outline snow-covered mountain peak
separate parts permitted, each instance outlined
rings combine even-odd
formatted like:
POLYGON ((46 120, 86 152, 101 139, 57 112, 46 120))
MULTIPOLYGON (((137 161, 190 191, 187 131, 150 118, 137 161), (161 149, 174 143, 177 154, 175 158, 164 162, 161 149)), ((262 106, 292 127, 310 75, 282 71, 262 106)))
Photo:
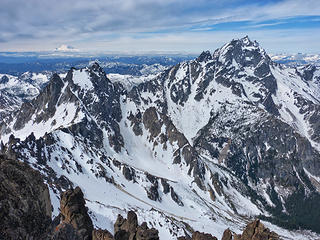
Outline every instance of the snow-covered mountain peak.
POLYGON ((9 80, 8 76, 4 75, 3 75, 0 80, 0 84, 5 84, 9 82, 9 80))
POLYGON ((212 60, 213 58, 211 52, 207 50, 208 51, 203 51, 197 58, 196 60, 200 62, 207 62, 208 60, 212 60))
POLYGON ((248 35, 238 40, 242 42, 244 46, 249 47, 249 46, 252 47, 259 47, 259 45, 257 41, 251 41, 249 37, 248 36, 248 35))
POLYGON ((91 61, 88 66, 89 69, 94 72, 97 73, 101 74, 105 74, 105 73, 102 67, 100 66, 99 61, 91 61))
POLYGON ((229 64, 234 66, 239 65, 243 67, 255 67, 262 62, 270 62, 270 58, 267 54, 264 49, 260 47, 256 41, 251 41, 247 35, 246 37, 239 39, 235 39, 216 50, 213 55, 215 59, 216 59, 223 64, 229 64))

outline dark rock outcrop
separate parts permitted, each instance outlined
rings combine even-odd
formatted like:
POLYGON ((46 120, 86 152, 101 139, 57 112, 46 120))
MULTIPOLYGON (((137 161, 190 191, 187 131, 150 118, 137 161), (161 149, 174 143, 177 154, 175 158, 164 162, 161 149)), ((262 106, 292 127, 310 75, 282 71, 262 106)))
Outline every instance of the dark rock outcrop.
POLYGON ((53 233, 52 234, 51 239, 49 236, 48 238, 52 240, 75 240, 82 239, 81 235, 77 232, 77 231, 71 224, 67 223, 61 223, 55 228, 53 233))
POLYGON ((93 225, 91 219, 88 214, 87 209, 85 206, 85 201, 83 197, 83 193, 79 187, 77 187, 73 190, 69 190, 61 194, 60 207, 62 218, 62 223, 60 224, 66 223, 71 224, 75 228, 77 232, 81 237, 81 239, 88 240, 92 238, 93 225))
POLYGON ((224 231, 224 232, 221 240, 232 240, 233 236, 233 235, 230 229, 229 228, 224 231))
POLYGON ((279 237, 276 233, 271 231, 267 228, 266 228, 258 219, 248 224, 244 230, 239 240, 277 240, 280 238, 279 237))
POLYGON ((196 233, 195 231, 192 235, 192 240, 218 240, 218 239, 210 234, 206 233, 204 233, 196 231, 196 233))
MULTIPOLYGON (((278 235, 274 232, 271 231, 262 224, 259 219, 257 219, 246 226, 242 234, 236 234, 229 229, 229 228, 224 231, 223 235, 221 240, 278 240, 280 239, 278 235)), ((217 240, 217 238, 208 233, 204 233, 196 231, 197 232, 193 232, 192 237, 191 239, 187 236, 183 236, 178 238, 178 240, 187 240, 187 239, 194 240, 217 240)))
POLYGON ((158 232, 159 231, 153 228, 149 229, 146 223, 142 223, 139 227, 138 222, 136 213, 132 211, 129 211, 127 215, 127 219, 123 218, 120 214, 118 217, 114 225, 114 233, 115 231, 114 239, 117 240, 134 240, 132 239, 141 240, 159 240, 158 232))
POLYGON ((97 229, 99 230, 94 229, 92 233, 92 240, 114 240, 113 236, 109 231, 105 230, 97 229))
MULTIPOLYGON (((149 228, 138 227, 136 235, 136 240, 159 240, 158 232, 159 231, 154 228, 148 229, 149 228)), ((147 227, 146 224, 145 226, 147 227)))
POLYGON ((34 170, 26 164, 13 159, 8 159, 5 155, 0 155, 0 239, 47 239, 45 238, 51 223, 51 203, 48 188, 44 183, 40 173, 34 170))

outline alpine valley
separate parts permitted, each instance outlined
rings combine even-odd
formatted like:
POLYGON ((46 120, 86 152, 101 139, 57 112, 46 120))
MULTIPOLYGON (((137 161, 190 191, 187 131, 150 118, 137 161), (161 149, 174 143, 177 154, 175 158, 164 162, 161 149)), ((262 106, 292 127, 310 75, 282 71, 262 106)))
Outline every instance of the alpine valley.
MULTIPOLYGON (((189 235, 194 231, 206 232, 220 238, 227 227, 238 234, 248 222, 260 217, 268 228, 278 233, 282 239, 320 239, 320 68, 314 65, 288 66, 274 62, 257 42, 245 37, 230 42, 213 52, 206 51, 194 60, 184 61, 147 77, 121 77, 115 74, 107 74, 97 62, 79 69, 72 68, 65 74, 52 74, 48 83, 41 85, 44 81, 33 81, 31 88, 34 92, 25 99, 10 93, 5 106, 11 106, 11 101, 17 101, 20 107, 1 115, 0 132, 1 147, 0 153, 24 162, 40 172, 49 188, 54 218, 59 212, 60 193, 78 186, 82 189, 94 227, 105 229, 113 234, 113 224, 119 214, 124 215, 131 209, 138 215, 139 223, 147 222, 148 226, 158 229, 160 239, 167 240, 189 235)), ((0 87, 15 82, 16 78, 1 77, 0 87)))

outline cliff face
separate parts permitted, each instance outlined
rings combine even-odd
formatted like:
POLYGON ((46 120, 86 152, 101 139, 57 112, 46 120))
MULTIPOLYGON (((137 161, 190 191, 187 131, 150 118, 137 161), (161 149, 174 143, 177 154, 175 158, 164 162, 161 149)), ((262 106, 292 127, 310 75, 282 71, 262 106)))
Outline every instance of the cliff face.
POLYGON ((61 194, 60 207, 62 224, 66 223, 70 224, 74 227, 81 238, 88 240, 92 238, 92 234, 93 226, 92 222, 87 212, 87 208, 85 206, 85 201, 83 197, 83 193, 79 187, 77 187, 73 190, 69 190, 61 194))
POLYGON ((13 159, 8 159, 6 156, 0 155, 0 239, 44 239, 50 227, 51 221, 51 205, 48 187, 44 183, 40 173, 34 170, 26 164, 13 159))

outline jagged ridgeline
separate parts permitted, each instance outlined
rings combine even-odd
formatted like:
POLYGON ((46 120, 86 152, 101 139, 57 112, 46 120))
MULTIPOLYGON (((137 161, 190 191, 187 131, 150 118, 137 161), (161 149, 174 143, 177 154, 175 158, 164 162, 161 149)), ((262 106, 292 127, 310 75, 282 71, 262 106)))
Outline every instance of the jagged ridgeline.
MULTIPOLYGON (((83 191, 94 226, 111 231, 118 214, 124 214, 126 209, 134 209, 140 220, 159 230, 160 239, 175 239, 179 236, 191 235, 197 230, 221 237, 226 226, 238 233, 249 220, 259 216, 290 230, 301 228, 320 233, 318 224, 320 211, 317 207, 320 187, 320 108, 319 71, 316 67, 311 73, 310 67, 296 69, 275 63, 258 44, 246 37, 226 44, 212 53, 204 52, 196 59, 183 62, 162 72, 152 79, 129 85, 118 81, 111 81, 97 62, 83 69, 70 69, 64 79, 55 73, 47 85, 36 98, 23 104, 19 110, 5 119, 0 126, 1 151, 27 163, 42 173, 48 186, 53 204, 53 217, 58 214, 60 192, 79 185, 83 191)), ((283 229, 278 233, 288 238, 315 239, 311 233, 292 233, 283 229)))

